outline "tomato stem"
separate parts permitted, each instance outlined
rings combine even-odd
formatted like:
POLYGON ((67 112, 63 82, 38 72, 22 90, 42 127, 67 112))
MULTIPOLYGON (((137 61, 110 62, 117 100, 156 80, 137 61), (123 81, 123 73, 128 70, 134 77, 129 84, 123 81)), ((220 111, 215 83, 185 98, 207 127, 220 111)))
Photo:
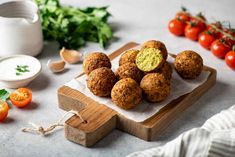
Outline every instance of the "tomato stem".
POLYGON ((235 45, 233 45, 232 49, 235 53, 235 45))
MULTIPOLYGON (((235 40, 235 36, 234 38, 231 34, 225 32, 221 29, 214 25, 211 25, 211 27, 215 29, 217 31, 221 33, 225 36, 233 40, 235 40)), ((201 18, 197 16, 193 17, 206 24, 207 24, 207 22, 201 18)), ((231 30, 231 29, 230 28, 230 30, 231 30)))
POLYGON ((181 10, 184 12, 187 12, 187 8, 183 6, 181 6, 181 10))

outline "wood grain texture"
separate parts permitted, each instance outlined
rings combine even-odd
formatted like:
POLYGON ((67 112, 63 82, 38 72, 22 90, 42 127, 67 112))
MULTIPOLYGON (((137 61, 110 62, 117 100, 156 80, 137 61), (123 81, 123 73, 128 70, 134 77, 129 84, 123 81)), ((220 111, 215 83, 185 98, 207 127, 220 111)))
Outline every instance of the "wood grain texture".
MULTIPOLYGON (((119 114, 115 111, 109 108, 104 105, 100 104, 76 90, 63 86, 58 90, 58 97, 59 107, 67 111, 72 110, 77 110, 82 116, 86 121, 86 123, 82 123, 78 116, 73 116, 66 121, 65 130, 65 135, 67 139, 74 142, 88 147, 94 145, 97 141, 101 139, 114 129, 116 128, 123 131, 140 138, 148 141, 152 140, 169 126, 183 111, 189 107, 195 102, 216 83, 216 70, 209 67, 204 66, 203 70, 211 72, 205 83, 201 85, 188 94, 186 94, 168 104, 164 107, 157 113, 153 116, 143 122, 136 122, 125 117, 119 114)), ((110 59, 113 59, 126 50, 139 45, 136 43, 132 42, 125 45, 110 55, 110 59)), ((78 77, 82 75, 78 75, 78 77)))

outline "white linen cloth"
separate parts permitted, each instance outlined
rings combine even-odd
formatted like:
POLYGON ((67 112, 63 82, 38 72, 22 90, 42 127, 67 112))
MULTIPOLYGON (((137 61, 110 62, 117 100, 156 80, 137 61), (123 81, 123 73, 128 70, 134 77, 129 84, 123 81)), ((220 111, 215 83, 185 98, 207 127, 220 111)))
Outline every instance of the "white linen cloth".
POLYGON ((172 141, 171 141, 163 146, 158 147, 143 151, 132 153, 126 157, 235 157, 235 105, 228 109, 220 112, 207 120, 201 128, 195 128, 186 132, 182 134, 172 141))

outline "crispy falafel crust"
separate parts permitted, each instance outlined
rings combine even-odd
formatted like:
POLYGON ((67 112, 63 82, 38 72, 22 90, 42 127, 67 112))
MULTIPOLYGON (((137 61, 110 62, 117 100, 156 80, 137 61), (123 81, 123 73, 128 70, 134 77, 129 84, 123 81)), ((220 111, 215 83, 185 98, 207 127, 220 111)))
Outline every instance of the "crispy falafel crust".
POLYGON ((141 83, 140 82, 144 75, 144 73, 140 70, 138 68, 136 65, 137 64, 132 63, 128 62, 130 63, 126 63, 122 65, 117 69, 116 73, 115 73, 117 77, 119 80, 125 78, 130 78, 134 79, 137 83, 141 83))
POLYGON ((163 74, 155 73, 151 73, 146 75, 145 75, 143 79, 141 81, 140 86, 142 89, 145 96, 148 101, 153 102, 158 102, 162 101, 166 99, 170 93, 171 90, 170 81, 166 79, 164 75, 163 74))
POLYGON ((87 82, 87 86, 91 92, 95 95, 100 96, 110 96, 111 92, 112 89, 117 80, 115 75, 112 70, 106 67, 103 67, 96 69, 91 72, 88 77, 87 82))
POLYGON ((85 73, 88 75, 94 70, 98 68, 104 67, 111 68, 111 64, 110 60, 107 55, 101 52, 95 52, 90 54, 85 58, 85 59, 83 63, 83 68, 85 73))
POLYGON ((157 70, 156 72, 162 74, 169 80, 173 77, 172 76, 173 70, 169 62, 165 61, 162 66, 162 67, 157 70))
POLYGON ((136 57, 139 52, 139 50, 131 49, 132 50, 128 50, 123 53, 120 58, 119 62, 119 66, 120 66, 126 63, 135 63, 136 57))
POLYGON ((112 100, 115 104, 121 108, 125 109, 126 110, 133 108, 139 104, 141 103, 142 99, 142 91, 137 82, 130 78, 126 78, 118 81, 114 86, 111 92, 111 96, 112 100))
POLYGON ((203 69, 203 60, 201 56, 195 52, 190 50, 186 50, 177 55, 174 63, 174 67, 177 72, 182 78, 189 79, 194 79, 200 75, 203 69))

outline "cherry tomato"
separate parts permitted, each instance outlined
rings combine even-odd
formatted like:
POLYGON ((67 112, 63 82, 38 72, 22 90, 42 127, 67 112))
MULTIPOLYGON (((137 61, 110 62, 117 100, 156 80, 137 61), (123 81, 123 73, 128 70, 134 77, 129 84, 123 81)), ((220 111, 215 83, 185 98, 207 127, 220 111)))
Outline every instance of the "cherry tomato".
POLYGON ((188 24, 185 28, 185 29, 184 33, 186 37, 190 39, 195 41, 198 40, 199 35, 201 32, 201 31, 200 27, 196 26, 192 24, 188 24))
POLYGON ((222 30, 227 33, 233 36, 235 36, 235 29, 231 28, 223 28, 222 30))
POLYGON ((223 59, 227 53, 231 50, 231 47, 229 47, 224 39, 219 39, 218 41, 218 39, 214 41, 211 46, 211 50, 213 54, 219 58, 222 58, 223 59))
POLYGON ((227 65, 234 70, 235 70, 235 44, 233 47, 233 50, 228 52, 225 57, 225 60, 227 65))
POLYGON ((232 36, 230 37, 228 37, 228 36, 221 33, 221 38, 225 39, 228 44, 232 47, 234 44, 235 46, 235 39, 230 38, 233 37, 235 38, 235 30, 234 29, 224 28, 223 27, 223 31, 228 34, 232 36))
POLYGON ((191 21, 193 24, 194 22, 196 26, 197 25, 199 28, 200 26, 201 31, 204 31, 206 28, 207 27, 204 21, 206 21, 206 18, 200 13, 198 14, 194 17, 191 17, 191 21))
POLYGON ((175 19, 179 19, 181 21, 185 22, 190 21, 191 16, 190 13, 188 13, 186 8, 182 7, 181 9, 183 10, 179 12, 175 15, 175 19))
POLYGON ((221 22, 217 21, 218 22, 208 24, 207 29, 207 30, 214 29, 214 27, 212 26, 218 27, 216 28, 222 29, 222 25, 221 22))
POLYGON ((219 28, 217 29, 222 29, 222 26, 220 22, 218 21, 219 22, 212 23, 208 25, 206 30, 211 31, 209 32, 213 33, 214 37, 217 39, 222 37, 221 33, 217 31, 214 27, 219 28))
POLYGON ((171 33, 177 36, 185 35, 184 34, 184 30, 185 26, 184 22, 181 21, 177 19, 174 19, 170 21, 168 25, 168 28, 171 33))
POLYGON ((221 38, 224 39, 226 41, 227 45, 231 47, 231 49, 234 44, 235 46, 235 40, 231 39, 230 37, 224 36, 221 38))
POLYGON ((10 100, 12 104, 20 108, 27 106, 32 100, 32 91, 30 89, 26 88, 20 88, 18 89, 12 93, 10 95, 10 100))
POLYGON ((175 19, 178 19, 184 22, 190 21, 190 14, 186 12, 182 11, 183 12, 178 12, 175 17, 175 19))
POLYGON ((199 39, 198 40, 200 45, 205 48, 208 49, 210 49, 212 42, 216 39, 213 34, 209 31, 204 31, 206 32, 202 32, 199 36, 199 39))
POLYGON ((0 122, 5 121, 3 120, 7 117, 9 108, 7 103, 4 101, 0 100, 0 122))

